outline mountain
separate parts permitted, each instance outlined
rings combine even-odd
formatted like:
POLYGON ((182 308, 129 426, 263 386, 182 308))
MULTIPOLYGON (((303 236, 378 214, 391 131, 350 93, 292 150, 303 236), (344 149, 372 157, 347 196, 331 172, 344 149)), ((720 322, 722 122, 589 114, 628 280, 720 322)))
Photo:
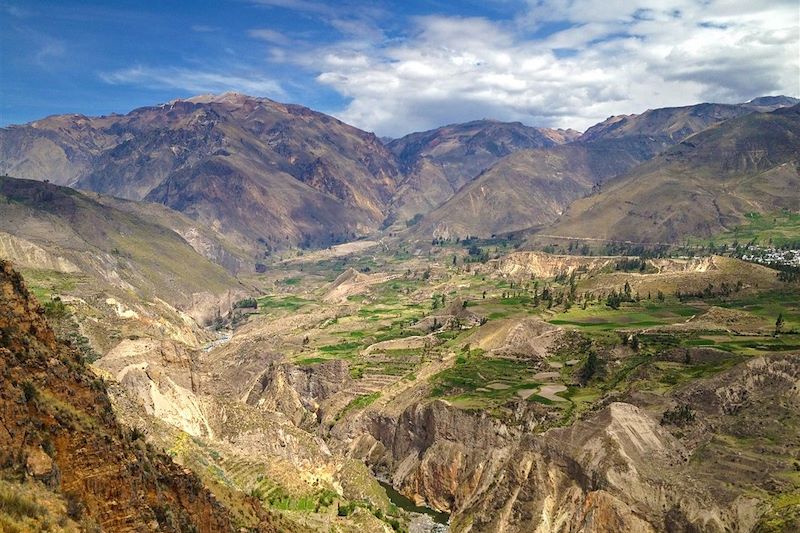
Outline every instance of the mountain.
POLYGON ((781 107, 790 107, 800 103, 800 99, 782 95, 770 96, 757 97, 741 105, 756 109, 763 112, 767 111, 771 111, 781 107))
POLYGON ((474 236, 483 237, 520 230, 551 223, 575 200, 589 193, 594 187, 608 179, 629 170, 667 147, 663 142, 644 135, 587 143, 573 143, 550 148, 518 151, 502 159, 456 193, 452 198, 424 217, 415 230, 420 235, 446 238, 474 236))
POLYGON ((373 135, 306 108, 233 93, 201 96, 134 110, 128 114, 97 117, 63 115, 0 129, 0 171, 124 199, 162 204, 187 216, 197 229, 162 210, 159 220, 191 242, 207 256, 232 272, 251 269, 263 256, 286 247, 319 247, 352 240, 390 226, 422 221, 412 230, 420 235, 488 235, 552 223, 571 202, 591 192, 592 188, 650 158, 666 148, 716 124, 749 114, 791 104, 795 99, 779 96, 761 97, 744 104, 710 104, 649 110, 641 114, 612 117, 582 133, 487 120, 451 125, 383 142, 373 135))
POLYGON ((601 139, 616 138, 634 135, 647 135, 666 138, 669 142, 676 143, 717 123, 754 112, 766 112, 799 104, 800 100, 786 96, 765 96, 740 104, 727 104, 705 103, 688 106, 652 109, 639 114, 612 116, 588 129, 579 137, 577 141, 588 142, 601 139))
POLYGON ((690 106, 648 110, 641 114, 613 116, 587 130, 579 137, 579 141, 588 142, 601 139, 616 138, 633 135, 647 135, 664 137, 671 142, 675 143, 716 123, 753 112, 751 108, 744 105, 704 103, 690 106))
POLYGON ((162 203, 227 234, 240 246, 252 249, 277 248, 289 245, 321 245, 350 239, 376 229, 385 218, 385 211, 400 178, 393 154, 373 135, 301 106, 281 104, 268 99, 231 93, 215 96, 201 96, 157 106, 141 108, 122 116, 85 117, 80 115, 53 116, 25 125, 0 129, 0 171, 19 177, 42 180, 128 199, 162 203))
POLYGON ((607 184, 600 193, 575 202, 558 222, 542 232, 567 237, 624 240, 639 242, 677 242, 690 235, 708 237, 742 222, 746 214, 752 212, 764 213, 783 208, 796 210, 800 204, 800 167, 800 104, 768 113, 753 113, 721 123, 689 138, 648 162, 607 184))
MULTIPOLYGON (((500 159, 440 206, 426 215, 413 231, 420 237, 444 237, 487 236, 552 224, 573 201, 601 188, 605 181, 627 172, 687 137, 721 122, 753 113, 755 108, 749 105, 700 104, 692 106, 649 110, 639 115, 612 117, 590 128, 574 141, 567 144, 531 150, 520 150, 500 159)), ((793 100, 786 97, 773 97, 761 103, 773 109, 793 100)))
POLYGON ((391 204, 398 219, 408 219, 419 213, 426 213, 449 198, 464 185, 504 156, 523 149, 548 147, 566 143, 577 137, 579 133, 572 130, 559 130, 529 127, 517 122, 510 123, 491 120, 481 120, 460 124, 454 124, 423 132, 413 133, 387 143, 388 148, 396 155, 405 175, 391 204))
MULTIPOLYGON (((41 306, 29 293, 23 280, 6 261, 0 260, 0 384, 0 410, 2 414, 0 437, 0 531, 49 531, 57 523, 62 531, 175 531, 221 532, 238 530, 233 516, 194 475, 144 443, 142 436, 125 429, 117 423, 104 383, 83 364, 76 348, 57 340, 44 318, 41 306)), ((256 527, 259 531, 278 531, 282 528, 254 501, 241 496, 238 505, 261 517, 256 527)))
POLYGON ((202 323, 227 310, 237 294, 243 293, 243 286, 230 273, 200 253, 236 258, 236 250, 220 238, 177 213, 170 213, 162 206, 149 206, 101 196, 84 194, 73 189, 37 181, 0 177, 0 257, 12 260, 27 273, 34 272, 43 286, 51 286, 50 292, 73 305, 86 307, 93 319, 81 323, 83 333, 100 349, 113 345, 120 336, 145 334, 177 339, 196 346, 207 336, 188 316, 202 323), (158 223, 159 218, 171 221, 193 240, 198 250, 172 229, 158 223))

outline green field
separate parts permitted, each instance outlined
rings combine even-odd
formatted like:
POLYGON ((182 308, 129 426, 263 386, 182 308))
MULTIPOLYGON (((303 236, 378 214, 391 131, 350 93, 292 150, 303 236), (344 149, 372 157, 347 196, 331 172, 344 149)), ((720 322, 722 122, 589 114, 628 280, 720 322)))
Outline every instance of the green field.
POLYGON ((313 302, 293 295, 281 296, 270 295, 268 296, 264 296, 257 299, 259 312, 266 312, 279 310, 293 312, 313 302))
POLYGON ((744 245, 751 242, 760 246, 774 246, 778 247, 788 244, 800 243, 800 212, 793 212, 786 210, 769 214, 749 213, 746 217, 746 222, 727 232, 717 235, 712 239, 689 240, 691 244, 707 245, 712 242, 717 245, 738 243, 744 245))
POLYGON ((682 303, 673 299, 669 299, 663 303, 647 300, 643 300, 637 303, 624 303, 617 311, 602 303, 595 303, 589 306, 585 310, 575 306, 568 311, 548 320, 551 324, 599 330, 610 330, 630 328, 644 328, 683 322, 692 316, 702 312, 698 306, 682 303))

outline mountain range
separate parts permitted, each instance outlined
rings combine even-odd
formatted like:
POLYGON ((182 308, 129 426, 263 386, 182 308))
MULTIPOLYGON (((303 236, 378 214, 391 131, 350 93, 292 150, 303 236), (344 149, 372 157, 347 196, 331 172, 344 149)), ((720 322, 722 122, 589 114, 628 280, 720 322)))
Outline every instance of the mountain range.
POLYGON ((260 256, 288 248, 315 248, 358 239, 386 228, 413 238, 488 236, 522 230, 597 238, 675 241, 689 234, 709 235, 726 227, 748 210, 765 211, 793 202, 791 162, 798 147, 791 132, 796 113, 770 113, 799 103, 790 97, 762 97, 743 104, 707 104, 649 110, 637 115, 613 116, 583 132, 549 129, 487 120, 451 125, 383 142, 375 136, 308 108, 232 93, 191 98, 134 110, 128 114, 93 117, 62 115, 0 129, 0 171, 13 177, 40 180, 123 199, 163 204, 226 240, 226 246, 240 251, 212 259, 230 267, 239 259, 251 269, 260 256), (700 194, 705 200, 690 215, 668 217, 662 213, 623 210, 613 217, 605 206, 612 196, 641 206, 641 199, 619 197, 620 191, 657 198, 657 210, 700 194), (755 171, 770 175, 773 194, 783 195, 783 200, 751 199, 765 191, 739 186, 729 189, 733 179, 744 179, 755 171), (777 128, 783 156, 758 157, 758 138, 769 138, 777 128), (711 155, 725 143, 724 180, 711 155), (652 226, 670 218, 661 231, 645 231, 639 222, 644 215, 652 226), (691 160, 680 179, 675 161, 685 156, 691 160), (729 207, 713 207, 724 189, 729 207), (660 183, 665 175, 672 175, 673 190, 660 183), (756 157, 759 161, 749 166, 742 161, 756 157))

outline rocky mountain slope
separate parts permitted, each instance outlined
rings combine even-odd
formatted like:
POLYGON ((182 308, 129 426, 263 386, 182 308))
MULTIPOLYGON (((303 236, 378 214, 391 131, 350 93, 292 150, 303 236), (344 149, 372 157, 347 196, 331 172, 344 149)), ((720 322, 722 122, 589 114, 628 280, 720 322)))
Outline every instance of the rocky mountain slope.
POLYGON ((455 124, 423 132, 413 133, 391 141, 386 145, 396 155, 401 168, 406 175, 399 187, 392 204, 396 217, 402 220, 408 219, 419 213, 423 215, 449 198, 465 184, 503 157, 519 150, 555 146, 569 142, 578 136, 578 132, 571 130, 558 130, 529 127, 517 122, 507 123, 490 120, 480 120, 461 124, 455 124))
POLYGON ((765 113, 754 113, 719 124, 690 137, 652 160, 607 184, 599 194, 575 202, 559 221, 544 233, 581 238, 593 238, 650 242, 676 242, 690 235, 707 237, 740 223, 746 214, 752 212, 763 213, 782 208, 796 210, 800 203, 798 158, 800 154, 800 105, 765 113))
MULTIPOLYGON (((641 114, 611 117, 580 135, 572 130, 555 130, 487 120, 451 125, 389 141, 386 145, 374 136, 304 107, 229 93, 215 96, 201 96, 134 110, 128 114, 97 117, 74 115, 51 116, 27 125, 0 128, 0 171, 22 178, 43 180, 123 198, 163 204, 184 214, 210 231, 224 234, 231 245, 253 257, 288 247, 320 247, 351 240, 389 226, 401 228, 431 214, 419 235, 488 235, 551 223, 571 202, 592 191, 594 185, 625 172, 669 146, 722 121, 791 104, 789 97, 767 97, 736 105, 710 104, 649 110, 641 114)), ((208 250, 230 269, 241 268, 226 252, 208 250)))
POLYGON ((717 123, 754 112, 767 112, 784 107, 790 107, 799 103, 799 99, 783 96, 757 98, 742 104, 726 104, 704 103, 690 106, 652 109, 639 114, 613 116, 587 130, 577 139, 584 142, 602 139, 617 138, 632 135, 647 135, 666 138, 674 144, 717 123))
POLYGON ((637 135, 628 137, 585 143, 572 143, 549 148, 518 151, 500 160, 458 191, 455 195, 423 218, 414 231, 417 235, 448 238, 473 236, 482 237, 511 232, 551 223, 575 200, 584 196, 608 179, 627 171, 669 146, 668 142, 650 137, 637 135))
MULTIPOLYGON (((194 476, 144 444, 141 437, 126 430, 116 422, 103 382, 91 374, 74 348, 57 340, 43 317, 42 309, 28 292, 23 281, 7 262, 0 261, 0 379, 0 407, 2 427, 0 431, 0 475, 3 479, 2 504, 0 508, 0 529, 13 531, 34 530, 50 515, 65 527, 73 530, 140 531, 144 530, 217 532, 235 530, 235 524, 231 515, 194 476), (45 506, 25 496, 34 490, 45 496, 50 505, 45 506)), ((267 513, 259 510, 262 519, 258 529, 262 531, 278 531, 267 513)))
POLYGON ((134 200, 145 199, 170 206, 215 229, 222 230, 242 246, 264 249, 293 245, 321 245, 353 238, 378 227, 385 217, 385 210, 400 178, 393 156, 374 135, 358 130, 328 116, 300 106, 280 104, 271 100, 230 93, 217 96, 202 96, 134 110, 125 116, 88 117, 76 115, 53 116, 25 125, 0 129, 0 171, 22 178, 44 180, 134 200))

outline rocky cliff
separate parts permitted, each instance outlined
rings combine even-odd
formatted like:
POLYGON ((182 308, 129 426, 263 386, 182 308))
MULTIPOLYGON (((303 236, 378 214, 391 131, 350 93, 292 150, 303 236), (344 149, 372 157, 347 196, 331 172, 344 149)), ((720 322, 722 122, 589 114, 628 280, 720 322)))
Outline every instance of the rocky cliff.
POLYGON ((619 531, 760 531, 770 518, 790 530, 797 525, 791 513, 778 520, 772 506, 793 487, 788 475, 794 455, 788 447, 796 431, 800 365, 793 355, 775 355, 755 359, 705 381, 694 382, 667 398, 632 393, 619 402, 609 402, 570 426, 542 431, 536 425, 535 410, 520 413, 520 423, 506 424, 484 413, 464 411, 440 400, 412 403, 397 418, 374 411, 333 429, 332 437, 347 446, 350 454, 364 460, 412 499, 452 513, 451 529, 455 531, 567 531, 594 532, 619 531), (697 417, 681 428, 662 422, 660 414, 676 405, 689 405, 697 417), (767 414, 777 406, 780 422, 767 414))

